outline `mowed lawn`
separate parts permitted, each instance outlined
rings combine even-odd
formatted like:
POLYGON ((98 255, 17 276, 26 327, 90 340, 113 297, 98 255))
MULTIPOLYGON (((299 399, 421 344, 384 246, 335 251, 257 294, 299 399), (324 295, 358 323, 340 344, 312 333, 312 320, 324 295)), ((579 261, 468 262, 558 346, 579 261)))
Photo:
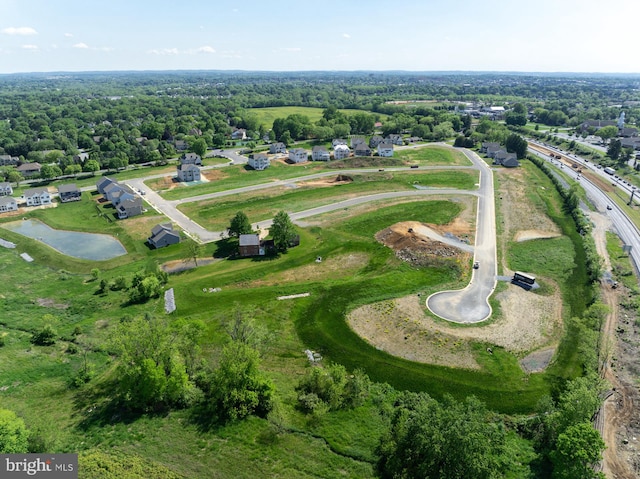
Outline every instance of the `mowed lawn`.
MULTIPOLYGON (((277 118, 285 118, 290 115, 297 114, 306 116, 314 123, 321 119, 323 114, 323 108, 304 107, 296 106, 287 106, 283 107, 253 108, 248 110, 257 117, 260 123, 267 129, 271 129, 273 125, 273 121, 277 118)), ((387 115, 372 112, 364 110, 352 109, 340 109, 346 115, 352 115, 358 113, 365 113, 378 116, 382 119, 386 119, 387 115)))

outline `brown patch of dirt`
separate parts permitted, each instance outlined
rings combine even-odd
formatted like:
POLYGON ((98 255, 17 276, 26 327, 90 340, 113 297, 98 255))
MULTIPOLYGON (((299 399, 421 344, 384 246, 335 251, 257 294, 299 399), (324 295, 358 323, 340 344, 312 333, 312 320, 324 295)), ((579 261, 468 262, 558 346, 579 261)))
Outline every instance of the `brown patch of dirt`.
POLYGON ((543 239, 554 238, 562 235, 559 233, 536 230, 521 230, 516 233, 514 239, 517 242, 521 242, 530 240, 535 239, 543 239))
POLYGON ((144 242, 151 234, 152 228, 158 224, 170 222, 167 217, 158 215, 153 216, 136 216, 127 220, 126 225, 127 234, 131 236, 135 240, 144 242))
POLYGON ((328 187, 351 183, 354 179, 349 176, 345 175, 338 175, 333 178, 322 178, 317 180, 309 181, 298 183, 298 186, 303 187, 309 186, 310 187, 328 187))
POLYGON ((173 189, 180 186, 180 183, 176 181, 174 177, 170 176, 165 177, 156 179, 151 186, 152 186, 154 190, 159 191, 164 191, 173 189))
MULTIPOLYGON (((190 259, 188 260, 175 260, 166 262, 161 265, 162 270, 168 273, 176 273, 196 268, 195 262, 190 259)), ((222 261, 221 259, 207 258, 199 258, 197 263, 197 267, 208 265, 218 261, 222 261)))
POLYGON ((301 281, 310 281, 325 279, 329 277, 334 278, 352 275, 360 269, 367 265, 369 260, 369 255, 362 253, 352 253, 323 258, 320 262, 316 262, 269 276, 260 280, 252 281, 248 286, 253 287, 273 285, 283 283, 289 283, 301 281))
POLYGON ((201 171, 201 175, 205 177, 207 180, 212 181, 220 180, 225 178, 229 176, 222 171, 219 169, 210 169, 208 170, 203 170, 201 171))
POLYGON ((36 302, 39 306, 47 308, 50 308, 62 310, 66 309, 70 307, 70 305, 66 303, 57 303, 54 299, 48 298, 37 298, 36 302))

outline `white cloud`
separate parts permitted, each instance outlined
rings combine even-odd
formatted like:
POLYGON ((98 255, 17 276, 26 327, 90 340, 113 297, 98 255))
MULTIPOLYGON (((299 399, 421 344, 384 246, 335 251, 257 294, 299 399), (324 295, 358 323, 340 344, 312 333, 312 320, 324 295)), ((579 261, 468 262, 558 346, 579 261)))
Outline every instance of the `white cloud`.
POLYGON ((347 33, 344 33, 342 34, 343 38, 350 39, 351 37, 351 35, 347 33))
POLYGON ((209 46, 202 46, 196 50, 196 53, 205 54, 211 54, 216 53, 216 51, 213 47, 209 46))
POLYGON ((24 44, 26 45, 22 45, 22 48, 26 50, 32 51, 36 51, 40 48, 36 45, 30 44, 24 44))
POLYGON ((280 49, 281 51, 292 52, 300 52, 302 49, 298 47, 285 47, 280 49))
POLYGON ((68 38, 74 37, 73 36, 73 34, 69 33, 65 33, 64 36, 68 38))
POLYGON ((88 49, 89 47, 88 45, 82 42, 73 45, 73 48, 84 49, 88 49))
POLYGON ((8 27, 1 30, 2 34, 13 35, 36 35, 37 31, 33 28, 29 27, 8 27))
POLYGON ((164 49, 153 49, 148 51, 149 54, 160 55, 164 56, 167 55, 178 55, 180 51, 176 48, 166 48, 164 49))

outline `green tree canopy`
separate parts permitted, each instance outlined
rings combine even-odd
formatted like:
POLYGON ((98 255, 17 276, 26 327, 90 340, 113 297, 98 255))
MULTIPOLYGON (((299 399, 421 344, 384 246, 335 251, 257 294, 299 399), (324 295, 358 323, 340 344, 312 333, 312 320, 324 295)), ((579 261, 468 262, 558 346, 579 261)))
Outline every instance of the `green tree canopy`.
POLYGON ((250 234, 253 232, 251 224, 247 216, 243 211, 238 211, 235 215, 231 220, 230 225, 228 228, 228 232, 229 236, 238 238, 241 234, 250 234))
POLYGON ((425 394, 406 393, 393 415, 389 432, 383 436, 378 448, 379 460, 377 466, 382 478, 467 479, 490 479, 503 477, 506 434, 501 424, 492 421, 490 415, 482 403, 473 397, 461 402, 447 396, 441 404, 425 394))
POLYGON ((598 431, 588 422, 581 422, 568 427, 565 432, 558 436, 556 449, 552 455, 554 465, 553 478, 564 479, 600 479, 606 477, 600 472, 594 471, 594 467, 602 458, 601 452, 605 449, 605 444, 598 431))
POLYGON ((506 146, 508 152, 512 152, 516 153, 518 159, 525 158, 527 153, 528 145, 527 141, 519 135, 515 134, 512 134, 507 137, 505 146, 506 146))
POLYGON ((296 235, 296 230, 288 214, 284 211, 279 211, 274 218, 270 229, 270 233, 274 241, 276 249, 281 252, 286 252, 296 235))
POLYGON ((605 126, 605 127, 598 129, 595 133, 595 135, 600 137, 601 138, 603 143, 605 143, 610 139, 615 137, 618 133, 618 128, 615 126, 605 126))
POLYGON ((24 421, 20 418, 12 411, 4 409, 0 409, 0 453, 6 453, 11 454, 28 452, 28 442, 29 432, 26 428, 24 421))

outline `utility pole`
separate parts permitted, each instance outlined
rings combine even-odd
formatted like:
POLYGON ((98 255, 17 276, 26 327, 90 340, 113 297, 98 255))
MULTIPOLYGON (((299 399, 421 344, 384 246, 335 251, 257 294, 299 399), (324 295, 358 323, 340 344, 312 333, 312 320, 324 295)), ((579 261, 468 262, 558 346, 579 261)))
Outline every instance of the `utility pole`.
POLYGON ((628 204, 628 205, 632 205, 633 201, 633 199, 636 189, 634 188, 632 188, 630 198, 628 204))

